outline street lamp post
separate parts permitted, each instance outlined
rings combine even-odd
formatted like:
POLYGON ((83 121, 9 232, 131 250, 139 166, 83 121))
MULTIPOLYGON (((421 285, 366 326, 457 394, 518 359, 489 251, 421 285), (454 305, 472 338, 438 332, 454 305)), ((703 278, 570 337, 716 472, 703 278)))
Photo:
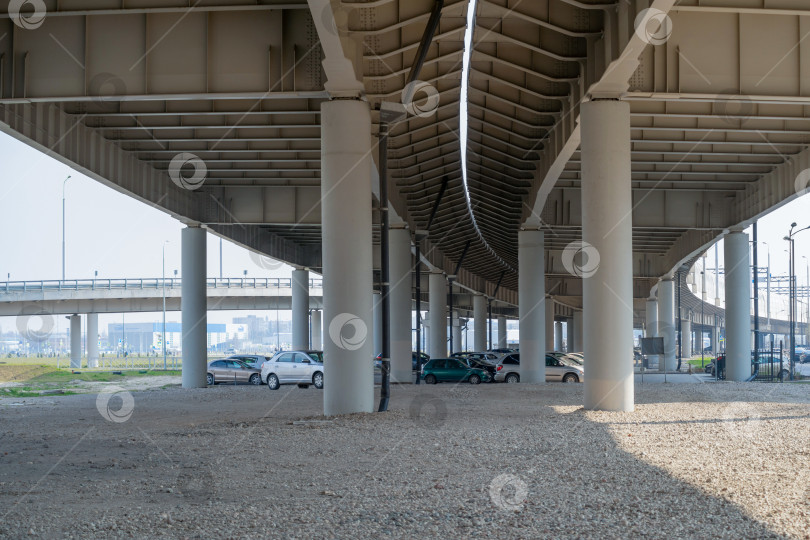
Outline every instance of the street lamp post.
POLYGON ((810 229, 810 226, 793 231, 797 225, 794 221, 791 225, 788 236, 783 238, 789 242, 789 277, 790 327, 790 359, 790 375, 791 381, 794 377, 795 363, 795 338, 796 316, 796 289, 795 266, 795 235, 804 230, 810 229))
POLYGON ((66 253, 65 230, 65 190, 66 182, 72 177, 69 175, 63 180, 62 205, 62 281, 65 281, 65 257, 66 253))
POLYGON ((168 240, 163 243, 162 250, 162 279, 163 301, 163 310, 162 333, 162 348, 164 364, 164 372, 167 368, 167 359, 166 336, 166 302, 165 271, 165 247, 168 242, 168 240))

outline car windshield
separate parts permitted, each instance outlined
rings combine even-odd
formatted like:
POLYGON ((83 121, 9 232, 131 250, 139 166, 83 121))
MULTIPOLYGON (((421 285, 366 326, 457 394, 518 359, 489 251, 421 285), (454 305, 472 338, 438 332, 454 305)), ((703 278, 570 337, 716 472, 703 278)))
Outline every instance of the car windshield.
POLYGON ((565 355, 567 356, 563 357, 565 361, 569 362, 569 365, 581 366, 585 364, 580 359, 575 356, 571 355, 565 355))
POLYGON ((570 358, 563 356, 559 356, 558 359, 561 365, 564 365, 570 367, 579 367, 581 366, 577 362, 570 358))
POLYGON ((323 353, 320 351, 311 351, 307 353, 307 354, 319 363, 323 363, 323 353))

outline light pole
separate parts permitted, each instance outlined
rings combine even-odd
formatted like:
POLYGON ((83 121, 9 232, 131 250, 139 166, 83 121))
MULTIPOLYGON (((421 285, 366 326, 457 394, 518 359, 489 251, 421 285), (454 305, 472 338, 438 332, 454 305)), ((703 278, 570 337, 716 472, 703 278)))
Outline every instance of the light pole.
POLYGON ((167 359, 166 336, 166 298, 165 275, 165 247, 169 242, 167 239, 162 246, 162 279, 163 301, 163 310, 162 333, 162 343, 164 366, 164 372, 167 368, 167 359))
POLYGON ((65 256, 66 252, 65 231, 65 190, 66 182, 72 177, 69 175, 63 180, 62 205, 62 281, 65 281, 65 256))
POLYGON ((788 236, 783 238, 789 242, 789 285, 790 317, 790 377, 792 381, 794 377, 795 349, 796 304, 795 306, 796 298, 795 259, 795 235, 804 230, 810 229, 810 226, 793 231, 797 225, 794 221, 791 225, 788 236))

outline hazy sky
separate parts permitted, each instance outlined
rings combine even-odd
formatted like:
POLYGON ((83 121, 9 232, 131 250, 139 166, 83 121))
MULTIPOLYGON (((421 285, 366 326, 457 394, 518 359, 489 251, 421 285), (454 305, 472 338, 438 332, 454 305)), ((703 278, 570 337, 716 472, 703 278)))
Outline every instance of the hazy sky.
MULTIPOLYGON (((61 211, 63 179, 72 176, 66 185, 67 242, 66 275, 68 279, 91 279, 97 270, 99 278, 161 277, 161 248, 166 239, 166 276, 171 276, 176 268, 180 272, 180 223, 162 212, 108 188, 0 132, 0 216, 2 227, 0 238, 0 281, 4 281, 9 273, 12 280, 60 279, 61 273, 61 211)), ((770 245, 772 270, 773 274, 786 274, 788 269, 785 237, 791 222, 796 221, 801 228, 810 224, 810 199, 806 196, 772 213, 759 222, 759 238, 770 245)), ((225 277, 240 277, 246 268, 250 277, 290 277, 291 267, 286 265, 275 271, 263 270, 250 259, 248 251, 228 242, 223 242, 223 273, 225 277)), ((810 254, 810 230, 797 236, 797 270, 800 285, 805 283, 805 267, 810 254)), ((219 239, 208 234, 208 276, 219 276, 219 239)), ((232 317, 255 312, 212 312, 208 314, 210 322, 230 322, 232 317)), ((159 320, 160 314, 127 314, 128 322, 159 320)), ((120 315, 100 315, 100 329, 106 329, 107 322, 120 322, 120 315)), ((6 330, 14 328, 14 317, 0 317, 0 324, 6 330)), ((762 246, 759 265, 765 266, 768 247, 762 246)), ((168 314, 169 321, 180 321, 180 312, 168 314)), ((713 269, 713 255, 711 251, 707 267, 713 269)))

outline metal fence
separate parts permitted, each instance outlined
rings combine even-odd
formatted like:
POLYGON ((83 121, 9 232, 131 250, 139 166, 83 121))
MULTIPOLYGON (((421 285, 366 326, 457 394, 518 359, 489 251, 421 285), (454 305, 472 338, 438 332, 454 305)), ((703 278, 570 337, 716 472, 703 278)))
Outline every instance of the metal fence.
MULTIPOLYGON (((44 291, 51 291, 122 290, 167 289, 181 289, 182 282, 180 278, 137 278, 135 279, 102 279, 68 280, 12 281, 0 282, 0 292, 10 293, 44 291)), ((290 278, 207 278, 207 288, 212 289, 243 288, 260 289, 274 289, 278 290, 291 289, 292 285, 290 278)), ((309 289, 322 289, 322 279, 309 279, 309 289)))

